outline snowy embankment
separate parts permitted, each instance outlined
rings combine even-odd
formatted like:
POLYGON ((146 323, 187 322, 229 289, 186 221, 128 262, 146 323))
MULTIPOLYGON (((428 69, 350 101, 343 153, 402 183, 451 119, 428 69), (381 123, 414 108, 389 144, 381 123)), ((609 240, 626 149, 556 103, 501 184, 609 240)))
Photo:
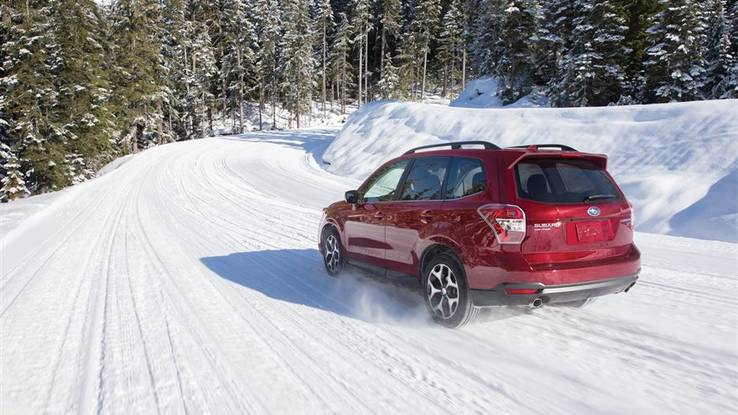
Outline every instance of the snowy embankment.
MULTIPOLYGON (((463 108, 411 103, 381 102, 368 105, 354 114, 324 155, 324 160, 331 163, 328 169, 337 174, 363 178, 382 162, 399 155, 411 147, 445 141, 486 140, 504 146, 534 143, 551 143, 566 144, 583 151, 608 154, 609 169, 635 207, 638 230, 642 231, 738 242, 738 99, 674 104, 595 108, 463 108)), ((455 101, 455 106, 474 101, 466 91, 462 101, 455 101)), ((495 104, 494 97, 487 97, 478 105, 495 104)))

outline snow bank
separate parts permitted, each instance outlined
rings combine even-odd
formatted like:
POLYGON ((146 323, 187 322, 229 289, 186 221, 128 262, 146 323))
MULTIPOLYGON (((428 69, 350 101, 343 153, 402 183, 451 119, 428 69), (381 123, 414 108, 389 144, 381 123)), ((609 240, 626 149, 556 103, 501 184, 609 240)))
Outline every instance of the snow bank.
POLYGON ((132 159, 136 154, 129 154, 124 156, 117 158, 108 163, 104 166, 97 172, 96 177, 99 177, 115 170, 132 159))
POLYGON ((549 100, 545 96, 536 92, 521 98, 517 101, 511 104, 504 106, 501 99, 497 96, 498 86, 498 81, 494 78, 487 77, 471 80, 457 99, 451 101, 450 106, 456 107, 479 108, 523 108, 546 107, 550 107, 549 100))
POLYGON ((737 242, 738 201, 735 176, 738 170, 738 99, 670 104, 590 108, 536 108, 474 109, 412 103, 379 102, 368 105, 353 114, 324 155, 331 172, 363 179, 381 163, 419 145, 462 140, 487 140, 503 146, 531 143, 556 143, 567 144, 583 151, 609 154, 609 168, 635 207, 639 230, 737 242))

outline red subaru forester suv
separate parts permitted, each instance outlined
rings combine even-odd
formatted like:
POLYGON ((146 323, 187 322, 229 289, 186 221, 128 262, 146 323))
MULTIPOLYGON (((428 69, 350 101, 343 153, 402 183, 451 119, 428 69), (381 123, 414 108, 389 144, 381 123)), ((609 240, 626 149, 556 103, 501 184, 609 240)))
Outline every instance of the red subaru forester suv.
POLYGON ((640 254, 633 242, 633 209, 606 169, 606 155, 579 152, 568 146, 551 144, 501 148, 487 142, 457 142, 416 148, 384 164, 356 190, 346 192, 345 199, 326 208, 320 227, 320 248, 328 274, 337 275, 347 263, 389 276, 401 274, 419 278, 427 306, 435 321, 449 327, 458 327, 471 321, 482 306, 521 305, 536 307, 546 304, 582 305, 594 297, 629 290, 636 282, 640 268, 640 254))

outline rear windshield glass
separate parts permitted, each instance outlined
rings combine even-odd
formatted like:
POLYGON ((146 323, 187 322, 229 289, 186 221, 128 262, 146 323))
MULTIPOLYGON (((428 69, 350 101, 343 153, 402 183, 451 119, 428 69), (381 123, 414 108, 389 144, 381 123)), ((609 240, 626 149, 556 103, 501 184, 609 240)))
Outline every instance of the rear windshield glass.
POLYGON ((546 159, 527 159, 517 164, 515 169, 518 193, 518 197, 544 202, 571 203, 578 203, 590 201, 611 201, 621 198, 614 184, 605 172, 596 163, 586 160, 546 159))

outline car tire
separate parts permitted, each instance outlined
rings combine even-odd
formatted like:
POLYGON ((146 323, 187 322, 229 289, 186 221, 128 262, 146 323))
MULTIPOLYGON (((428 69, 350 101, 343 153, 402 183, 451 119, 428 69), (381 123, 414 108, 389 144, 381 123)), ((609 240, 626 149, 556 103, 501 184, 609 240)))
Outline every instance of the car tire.
POLYGON ((344 252, 338 232, 332 227, 327 227, 322 234, 321 253, 324 265, 328 274, 332 276, 338 276, 344 268, 345 259, 344 252))
POLYGON ((424 269, 421 280, 423 297, 427 308, 435 322, 448 328, 456 328, 464 326, 474 320, 479 312, 479 308, 473 305, 471 299, 465 274, 457 259, 448 253, 442 253, 433 257, 424 269))

